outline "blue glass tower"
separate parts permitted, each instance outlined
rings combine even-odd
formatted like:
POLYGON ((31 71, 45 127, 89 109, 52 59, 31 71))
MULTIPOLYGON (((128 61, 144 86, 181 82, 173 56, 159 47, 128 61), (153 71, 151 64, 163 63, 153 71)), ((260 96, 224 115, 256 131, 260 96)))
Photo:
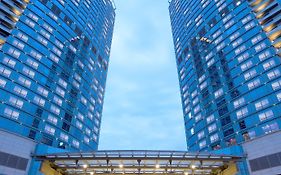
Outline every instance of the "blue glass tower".
POLYGON ((0 129, 50 146, 71 150, 96 150, 98 145, 103 104, 108 65, 115 15, 115 8, 113 2, 109 0, 0 0, 0 61, 0 129))
POLYGON ((280 130, 281 126, 281 65, 281 49, 281 22, 280 18, 281 10, 281 2, 277 0, 268 1, 264 0, 184 0, 172 0, 169 7, 174 41, 184 116, 188 150, 193 151, 209 151, 243 143, 254 138, 280 130))

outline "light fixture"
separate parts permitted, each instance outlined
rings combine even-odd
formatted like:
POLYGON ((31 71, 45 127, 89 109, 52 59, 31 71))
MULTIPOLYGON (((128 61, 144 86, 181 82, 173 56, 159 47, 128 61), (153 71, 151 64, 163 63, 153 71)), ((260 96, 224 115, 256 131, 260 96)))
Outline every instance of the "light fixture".
POLYGON ((157 169, 161 167, 159 166, 161 165, 157 164, 155 166, 157 169))
POLYGON ((185 172, 184 175, 188 175, 188 172, 185 172))
POLYGON ((196 168, 196 165, 191 165, 191 168, 194 169, 196 168))
POLYGON ((124 167, 122 163, 121 165, 120 163, 119 168, 123 168, 124 167))
POLYGON ((94 175, 94 172, 90 172, 90 175, 94 175))
POLYGON ((87 164, 84 164, 83 167, 84 168, 86 169, 88 166, 87 164))

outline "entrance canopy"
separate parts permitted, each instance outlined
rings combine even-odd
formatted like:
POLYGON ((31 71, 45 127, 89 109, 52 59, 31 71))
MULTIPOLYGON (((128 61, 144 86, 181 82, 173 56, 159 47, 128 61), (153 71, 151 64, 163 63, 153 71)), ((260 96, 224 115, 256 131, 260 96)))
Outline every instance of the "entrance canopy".
POLYGON ((174 174, 189 175, 216 174, 234 165, 239 161, 241 161, 241 157, 226 155, 219 155, 207 153, 194 153, 179 151, 98 151, 94 152, 68 153, 63 153, 44 155, 36 155, 35 159, 49 165, 53 169, 57 172, 68 175, 77 174, 89 175, 100 174, 124 174, 128 175, 135 174, 174 174))

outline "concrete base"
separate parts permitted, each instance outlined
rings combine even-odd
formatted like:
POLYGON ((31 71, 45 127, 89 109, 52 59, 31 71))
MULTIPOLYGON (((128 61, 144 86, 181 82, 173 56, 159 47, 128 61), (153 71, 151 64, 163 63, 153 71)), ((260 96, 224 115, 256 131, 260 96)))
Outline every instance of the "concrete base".
POLYGON ((3 130, 0 130, 0 169, 1 175, 27 175, 31 161, 31 155, 34 151, 36 146, 35 142, 29 139, 10 133, 3 130))
POLYGON ((281 174, 281 131, 277 131, 279 132, 272 133, 253 140, 248 141, 243 144, 243 148, 247 157, 247 161, 251 175, 276 175, 281 174))

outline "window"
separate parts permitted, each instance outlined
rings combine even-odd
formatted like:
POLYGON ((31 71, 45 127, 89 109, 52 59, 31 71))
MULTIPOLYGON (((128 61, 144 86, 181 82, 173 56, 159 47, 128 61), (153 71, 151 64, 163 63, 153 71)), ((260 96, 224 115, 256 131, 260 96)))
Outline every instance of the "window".
POLYGON ((46 46, 47 46, 48 42, 47 40, 40 36, 37 36, 37 41, 38 41, 42 44, 46 46))
POLYGON ((201 109, 199 105, 198 104, 195 108, 194 106, 194 114, 197 114, 200 110, 201 109))
POLYGON ((273 83, 272 82, 272 86, 273 90, 276 90, 280 88, 281 86, 281 80, 279 80, 277 81, 273 83))
POLYGON ((245 105, 245 99, 243 97, 233 102, 234 108, 237 108, 243 105, 244 103, 245 105))
POLYGON ((200 142, 199 145, 200 149, 204 148, 206 145, 206 140, 204 140, 200 142))
POLYGON ((280 76, 280 72, 279 69, 276 69, 272 71, 267 74, 268 78, 271 80, 276 78, 280 76))
POLYGON ((203 138, 205 136, 205 132, 203 131, 202 131, 198 133, 198 138, 199 140, 203 138))
POLYGON ((206 120, 208 124, 214 121, 215 119, 214 115, 211 115, 207 117, 206 120))
POLYGON ((255 47, 256 52, 258 52, 265 48, 266 46, 266 44, 264 43, 262 43, 260 44, 255 47))
POLYGON ((34 28, 35 25, 36 24, 29 19, 27 17, 26 20, 24 22, 29 26, 32 28, 34 28))
POLYGON ((265 134, 269 134, 270 133, 278 130, 279 128, 278 124, 275 122, 271 124, 268 124, 262 127, 262 128, 265 133, 265 134))
POLYGON ((90 139, 88 137, 84 136, 84 142, 88 144, 90 141, 90 139))
POLYGON ((60 109, 53 105, 52 104, 50 110, 54 113, 58 115, 60 114, 60 109))
POLYGON ((40 122, 39 119, 35 118, 34 119, 32 123, 32 127, 37 128, 38 128, 40 122))
POLYGON ((208 129, 209 133, 211 133, 217 129, 217 128, 216 124, 213 124, 209 126, 208 129))
POLYGON ((51 33, 53 32, 53 28, 46 23, 45 24, 44 22, 43 27, 51 33))
POLYGON ((253 64, 252 61, 249 61, 247 62, 242 65, 241 66, 241 70, 244 71, 252 67, 253 64))
POLYGON ((9 77, 11 73, 12 72, 8 69, 1 66, 0 67, 0 74, 1 74, 6 77, 9 77))
POLYGON ((267 70, 275 66, 275 61, 273 60, 271 60, 263 64, 264 71, 265 70, 267 70))
POLYGON ((45 100, 43 98, 36 96, 34 98, 34 102, 39 105, 43 107, 45 104, 45 100))
POLYGON ((3 61, 6 65, 11 67, 14 68, 14 67, 16 64, 16 63, 13 59, 6 57, 3 59, 3 61))
POLYGON ((245 81, 246 80, 248 80, 254 77, 257 73, 255 69, 252 70, 244 74, 245 81))
POLYGON ((240 129, 242 130, 247 128, 246 124, 244 120, 243 120, 239 122, 240 129))
POLYGON ((204 75, 203 75, 198 79, 200 84, 202 82, 205 80, 206 76, 204 75))
POLYGON ((248 56, 250 56, 248 52, 245 53, 237 58, 239 63, 240 63, 248 58, 250 57, 248 56))
POLYGON ((37 69, 39 65, 38 63, 29 58, 27 60, 27 64, 34 68, 35 69, 37 69))
POLYGON ((251 139, 255 138, 256 136, 256 135, 255 131, 249 131, 248 134, 251 139))
POLYGON ((56 47, 54 45, 52 49, 53 51, 56 55, 61 56, 62 52, 56 47))
POLYGON ((51 52, 50 57, 50 59, 56 63, 60 62, 59 61, 59 58, 53 54, 51 52))
POLYGON ((240 38, 236 40, 232 43, 232 45, 234 48, 241 44, 243 41, 243 40, 244 39, 240 38))
POLYGON ((259 86, 260 84, 261 83, 259 79, 257 79, 253 81, 249 83, 248 84, 249 91, 250 90, 254 88, 259 86))
POLYGON ((279 93, 276 95, 278 100, 281 101, 281 93, 279 93))
POLYGON ((45 132, 51 135, 54 135, 55 133, 55 128, 52 127, 48 125, 46 125, 44 131, 45 129, 45 132))
POLYGON ((251 40, 252 44, 256 44, 258 42, 262 40, 262 36, 260 35, 259 35, 255 37, 251 40))
POLYGON ((62 101, 58 96, 54 96, 53 100, 57 105, 61 106, 62 105, 62 101))
POLYGON ((196 89, 195 92, 194 90, 191 94, 191 97, 194 98, 198 93, 196 89))
POLYGON ((212 144, 213 143, 219 140, 219 137, 217 133, 215 134, 210 136, 210 140, 212 144))
POLYGON ((36 22, 37 22, 39 18, 35 15, 33 13, 29 12, 28 14, 28 18, 29 17, 35 21, 36 22))
POLYGON ((82 129, 83 126, 81 122, 77 121, 76 122, 76 127, 80 129, 82 129))
POLYGON ((6 83, 7 83, 6 80, 0 78, 0 87, 5 87, 6 83))
POLYGON ((246 50, 246 47, 247 46, 243 45, 239 47, 235 50, 235 54, 237 55, 241 53, 246 50))
POLYGON ((237 118, 239 119, 246 116, 248 113, 248 109, 246 108, 248 107, 244 108, 236 112, 237 118))
POLYGON ((255 102, 255 106, 256 110, 260 110, 266 107, 266 105, 267 107, 269 103, 268 99, 265 99, 260 101, 256 103, 255 102))
POLYGON ((259 117, 260 121, 263 121, 271 118, 274 117, 274 114, 272 110, 270 110, 265 112, 264 112, 260 114, 259 113, 259 117))
POLYGON ((51 123, 55 125, 57 124, 58 120, 57 118, 52 115, 49 114, 47 120, 51 123))
POLYGON ((97 136, 98 135, 93 134, 93 139, 96 143, 98 138, 97 136))
POLYGON ((67 142, 69 138, 69 136, 63 133, 61 133, 60 136, 61 139, 67 142))
POLYGON ((41 35, 48 39, 50 39, 50 34, 43 29, 41 29, 40 32, 41 35))
POLYGON ((10 48, 8 51, 9 55, 13 56, 15 58, 19 58, 19 57, 21 53, 17 50, 13 48, 10 48))
POLYGON ((85 97, 81 95, 81 101, 85 106, 87 103, 87 101, 85 97))
POLYGON ((4 115, 13 119, 17 120, 19 116, 19 112, 13 110, 9 108, 5 108, 4 113, 4 115))
POLYGON ((214 57, 213 59, 212 59, 208 62, 207 63, 208 68, 209 67, 215 63, 214 57))
POLYGON ((58 87, 56 89, 57 94, 63 97, 64 97, 65 93, 66 92, 62 89, 58 87))
POLYGON ((246 16, 246 17, 242 19, 242 23, 245 24, 248 22, 252 19, 250 15, 246 16))
POLYGON ((238 38, 240 34, 241 33, 238 32, 234 33, 234 34, 230 36, 230 40, 232 41, 237 38, 238 38))
POLYGON ((40 85, 37 89, 38 93, 43 96, 46 97, 47 97, 49 92, 45 89, 42 87, 40 85))
POLYGON ((23 97, 26 97, 27 93, 27 91, 17 86, 14 87, 14 92, 15 92, 19 95, 23 97))
POLYGON ((31 84, 31 81, 28 80, 22 77, 18 77, 20 78, 18 79, 21 84, 29 88, 31 84))
POLYGON ((80 119, 82 122, 84 120, 84 116, 80 113, 78 111, 77 118, 80 119))
POLYGON ((200 85, 200 89, 203 90, 206 86, 207 88, 207 82, 206 81, 200 85))
POLYGON ((195 131, 194 132, 194 128, 192 128, 190 129, 191 135, 194 135, 195 131))
POLYGON ((25 45, 23 43, 16 40, 14 40, 12 44, 14 44, 12 45, 20 49, 20 50, 24 50, 23 49, 25 45))
POLYGON ((33 71, 26 67, 23 68, 23 73, 31 78, 34 78, 35 74, 34 71, 33 71))
POLYGON ((255 26, 255 23, 253 21, 251 22, 244 27, 246 28, 244 29, 249 30, 255 26))
POLYGON ((20 100, 14 97, 10 97, 9 102, 9 103, 18 108, 22 108, 23 104, 23 101, 20 100))
POLYGON ((260 61, 262 61, 270 57, 271 55, 272 54, 268 51, 264 51, 266 52, 261 53, 259 56, 260 61))
POLYGON ((67 83, 62 79, 60 78, 58 82, 58 84, 59 84, 65 88, 67 87, 67 83))
POLYGON ((223 95, 223 93, 224 93, 222 88, 218 90, 214 93, 215 97, 216 98, 217 98, 223 95))
POLYGON ((85 129, 87 135, 89 135, 87 136, 91 135, 91 130, 88 128, 85 129))
POLYGON ((23 41, 26 42, 28 41, 28 37, 22 33, 20 31, 17 35, 18 38, 23 41))
POLYGON ((197 114, 199 115, 195 116, 195 122, 197 122, 202 119, 202 115, 201 114, 197 114))
POLYGON ((72 143, 74 147, 79 148, 79 142, 77 140, 73 140, 72 143))

